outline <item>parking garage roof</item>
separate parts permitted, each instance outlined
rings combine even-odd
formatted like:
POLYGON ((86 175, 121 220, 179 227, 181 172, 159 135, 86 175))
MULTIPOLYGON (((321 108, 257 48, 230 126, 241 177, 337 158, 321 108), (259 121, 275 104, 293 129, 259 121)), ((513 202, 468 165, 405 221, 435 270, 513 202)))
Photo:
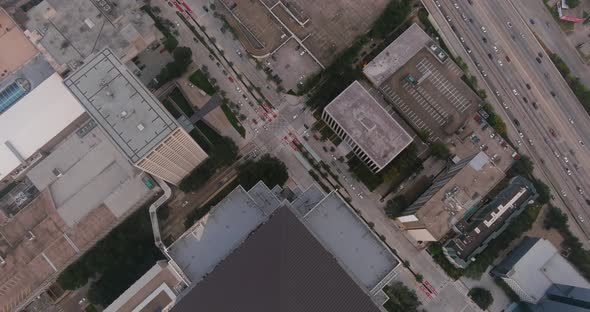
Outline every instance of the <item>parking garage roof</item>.
POLYGON ((390 162, 412 142, 412 138, 400 125, 370 94, 358 81, 355 81, 324 108, 325 112, 331 116, 354 142, 382 169, 390 162))
POLYGON ((432 40, 422 29, 421 27, 414 23, 370 62, 367 65, 363 70, 365 75, 375 86, 379 86, 408 62, 418 51, 427 46, 432 40))
POLYGON ((113 53, 109 48, 106 48, 86 59, 84 65, 80 67, 65 80, 65 84, 93 118, 107 133, 112 140, 133 164, 138 162, 179 126, 150 91, 137 79, 113 53))

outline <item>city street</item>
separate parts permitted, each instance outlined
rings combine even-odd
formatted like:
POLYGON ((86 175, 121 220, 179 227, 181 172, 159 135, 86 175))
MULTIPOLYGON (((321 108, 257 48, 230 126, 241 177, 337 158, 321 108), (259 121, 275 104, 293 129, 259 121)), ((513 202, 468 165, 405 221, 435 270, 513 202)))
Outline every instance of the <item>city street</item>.
POLYGON ((547 9, 542 1, 532 0, 509 0, 521 17, 525 20, 533 19, 535 24, 528 23, 527 25, 531 30, 548 49, 560 56, 570 69, 573 75, 579 77, 586 86, 590 85, 590 67, 584 62, 576 51, 575 46, 563 32, 558 24, 547 9))
MULTIPOLYGON (((322 151, 322 145, 332 144, 328 142, 319 142, 310 135, 309 143, 317 154, 341 176, 347 192, 351 195, 353 207, 359 210, 362 217, 373 225, 376 232, 384 236, 387 242, 403 260, 410 262, 410 268, 424 277, 425 284, 429 285, 433 290, 428 290, 421 284, 412 279, 408 269, 401 268, 399 279, 416 291, 427 311, 480 311, 467 296, 468 288, 460 281, 454 281, 446 275, 425 250, 421 249, 385 215, 384 208, 385 203, 380 203, 380 195, 369 192, 364 185, 354 179, 347 171, 346 165, 334 161, 332 154, 322 151)), ((262 122, 256 125, 252 124, 247 129, 253 132, 245 137, 247 141, 252 141, 256 146, 263 147, 268 151, 283 160, 288 166, 292 179, 301 187, 306 188, 311 180, 307 170, 294 156, 294 149, 288 144, 294 136, 301 142, 307 130, 305 125, 310 126, 314 119, 311 112, 305 108, 304 103, 287 103, 282 95, 269 96, 265 93, 276 91, 265 88, 268 82, 261 71, 257 70, 252 60, 246 56, 239 56, 234 50, 240 50, 241 46, 229 32, 221 33, 222 23, 201 7, 207 2, 192 0, 187 3, 192 9, 194 18, 205 27, 207 33, 216 39, 216 46, 224 48, 224 56, 233 63, 235 68, 240 68, 242 74, 260 87, 275 108, 262 119, 259 105, 255 105, 253 109, 248 111, 250 120, 252 115, 258 115, 262 122)), ((194 61, 210 64, 207 50, 199 44, 190 47, 202 51, 194 57, 194 61)), ((181 46, 193 40, 190 31, 181 29, 181 46)), ((236 96, 232 91, 233 85, 220 83, 221 89, 236 96)), ((207 65, 212 75, 218 78, 220 70, 216 70, 216 66, 207 65)), ((176 21, 174 9, 167 6, 170 20, 176 21)))
POLYGON ((534 160, 537 176, 548 182, 557 200, 553 202, 562 208, 566 206, 571 213, 570 220, 579 225, 587 238, 590 228, 585 220, 589 220, 590 216, 585 194, 590 191, 587 173, 590 155, 585 145, 590 139, 590 119, 561 76, 523 21, 511 6, 489 1, 470 4, 466 1, 453 2, 449 1, 424 1, 425 5, 441 31, 447 45, 466 61, 472 71, 477 70, 479 81, 483 81, 488 97, 508 125, 510 139, 518 145, 519 151, 530 156, 534 160))

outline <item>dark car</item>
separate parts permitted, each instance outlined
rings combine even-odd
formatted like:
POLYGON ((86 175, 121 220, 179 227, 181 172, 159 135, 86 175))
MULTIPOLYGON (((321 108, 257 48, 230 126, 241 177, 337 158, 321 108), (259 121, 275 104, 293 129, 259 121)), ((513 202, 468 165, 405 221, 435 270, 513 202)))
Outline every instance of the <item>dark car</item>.
POLYGON ((527 82, 526 86, 529 91, 531 88, 531 87, 527 82))
POLYGON ((538 63, 541 63, 541 59, 537 57, 536 60, 538 63))
POLYGON ((517 119, 513 119, 513 121, 516 126, 520 126, 520 124, 518 120, 517 119))
POLYGON ((532 102, 532 106, 536 109, 538 109, 538 106, 536 102, 532 102))
POLYGON ((526 103, 528 103, 528 99, 525 97, 523 97, 523 101, 526 103))

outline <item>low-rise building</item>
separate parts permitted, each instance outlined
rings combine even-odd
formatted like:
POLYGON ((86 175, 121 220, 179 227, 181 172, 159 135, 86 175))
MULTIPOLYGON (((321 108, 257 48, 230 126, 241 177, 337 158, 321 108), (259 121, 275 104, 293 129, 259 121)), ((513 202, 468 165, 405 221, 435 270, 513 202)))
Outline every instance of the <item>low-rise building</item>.
MULTIPOLYGON (((555 290, 549 290, 554 285, 565 285, 585 289, 590 289, 590 284, 559 252, 549 241, 542 238, 531 237, 527 237, 514 249, 492 270, 493 274, 501 278, 519 296, 522 301, 535 304, 542 300, 547 293, 550 300, 551 295, 555 290)), ((560 311, 571 311, 569 310, 557 310, 560 311)))
POLYGON ((146 87, 125 66, 110 48, 106 48, 86 59, 85 63, 67 77, 64 83, 100 127, 107 133, 109 138, 133 165, 172 184, 177 184, 206 158, 207 154, 181 126, 146 87))
POLYGON ((352 150, 367 166, 374 173, 379 172, 410 144, 413 139, 406 131, 359 82, 355 81, 325 107, 322 114, 322 118, 331 129, 345 142, 349 145, 352 150))
POLYGON ((132 312, 136 311, 149 312, 160 311, 172 302, 187 286, 182 279, 170 264, 165 261, 159 261, 110 305, 104 309, 104 312, 132 312))
POLYGON ((395 109, 416 131, 427 134, 431 141, 443 140, 461 128, 472 113, 476 111, 482 101, 462 80, 463 72, 434 40, 416 24, 412 24, 408 29, 397 38, 363 68, 363 73, 374 86, 379 89, 391 106, 386 109, 391 112, 395 109))
POLYGON ((0 256, 2 260, 0 267, 0 310, 9 311, 16 310, 50 286, 61 272, 82 255, 113 228, 139 207, 145 204, 156 195, 159 190, 146 174, 129 163, 92 119, 86 117, 86 121, 66 134, 65 130, 60 133, 59 142, 42 154, 41 159, 30 168, 25 177, 16 182, 16 186, 0 199, 0 256))
POLYGON ((443 252, 449 261, 458 268, 465 268, 470 263, 475 260, 476 256, 484 250, 490 241, 494 239, 499 235, 509 226, 511 221, 523 212, 538 196, 534 187, 531 182, 522 177, 518 176, 511 180, 509 185, 498 194, 491 202, 480 208, 471 216, 466 216, 453 227, 460 234, 456 237, 448 241, 443 247, 443 252))
POLYGON ((453 163, 433 181, 433 184, 396 219, 411 236, 418 241, 439 241, 452 229, 454 225, 461 221, 466 214, 478 208, 481 201, 492 188, 505 177, 504 172, 495 165, 483 151, 453 163))
POLYGON ((50 0, 36 1, 32 0, 27 7, 23 23, 29 37, 44 54, 57 72, 62 73, 75 69, 88 57, 94 53, 106 47, 110 47, 114 53, 125 62, 129 61, 157 40, 159 33, 155 27, 153 20, 140 8, 146 3, 138 0, 120 0, 116 1, 104 0, 50 0))

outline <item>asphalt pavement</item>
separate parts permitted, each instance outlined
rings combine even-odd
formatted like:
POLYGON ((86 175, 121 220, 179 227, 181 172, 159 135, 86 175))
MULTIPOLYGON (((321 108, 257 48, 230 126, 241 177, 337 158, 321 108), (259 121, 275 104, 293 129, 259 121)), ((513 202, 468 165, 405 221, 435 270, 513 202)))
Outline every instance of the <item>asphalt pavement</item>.
POLYGON ((510 139, 518 145, 519 152, 529 155, 535 163, 535 173, 553 189, 554 203, 561 208, 566 207, 573 224, 577 224, 584 234, 578 233, 586 241, 590 232, 590 213, 586 200, 590 187, 588 176, 589 152, 584 142, 590 142, 590 119, 540 45, 523 20, 509 3, 497 1, 472 1, 471 5, 467 0, 448 1, 423 1, 440 29, 447 44, 466 61, 472 71, 487 90, 488 99, 507 123, 510 139))

